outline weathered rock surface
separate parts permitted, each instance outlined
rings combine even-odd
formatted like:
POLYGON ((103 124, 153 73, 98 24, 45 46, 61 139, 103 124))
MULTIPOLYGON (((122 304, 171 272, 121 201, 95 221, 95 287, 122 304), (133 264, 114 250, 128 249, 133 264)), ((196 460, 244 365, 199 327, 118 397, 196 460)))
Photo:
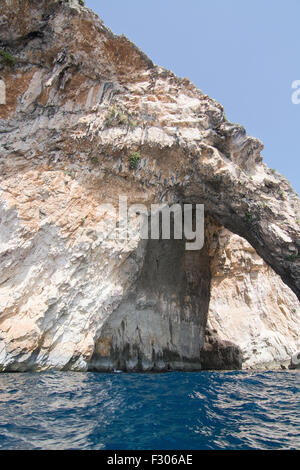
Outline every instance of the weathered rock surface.
POLYGON ((300 371, 300 352, 296 352, 291 358, 290 364, 289 365, 289 369, 299 369, 300 371))
POLYGON ((214 239, 210 246, 211 264, 211 294, 208 318, 208 326, 217 332, 220 339, 230 341, 239 346, 243 354, 243 367, 272 367, 288 360, 295 351, 300 348, 300 309, 297 297, 282 281, 278 275, 258 256, 256 252, 247 241, 223 228, 219 227, 214 231, 214 239))
POLYGON ((131 289, 126 297, 103 325, 100 336, 96 343, 95 351, 91 361, 91 367, 100 370, 112 369, 135 370, 164 370, 169 369, 184 370, 194 370, 201 369, 200 351, 204 344, 204 336, 210 293, 210 269, 208 253, 205 247, 199 251, 186 251, 184 242, 180 240, 148 240, 144 264, 137 282, 131 289))
POLYGON ((0 105, 0 370, 41 370, 50 368, 80 370, 122 368, 128 370, 198 369, 220 361, 221 355, 233 367, 240 363, 240 347, 248 365, 279 360, 299 347, 300 247, 299 224, 300 205, 298 197, 286 179, 266 167, 260 156, 262 142, 247 135, 243 127, 226 121, 223 107, 196 88, 191 82, 155 65, 126 38, 113 35, 93 12, 72 1, 4 0, 0 6, 0 49, 10 56, 0 58, 0 75, 6 86, 6 103, 0 105), (100 203, 116 202, 120 194, 128 195, 128 203, 204 203, 206 212, 214 219, 208 222, 205 247, 199 252, 186 252, 181 241, 143 241, 132 238, 111 240, 104 234, 112 215, 99 213, 100 203), (205 332, 208 310, 211 323, 218 332, 219 339, 205 344, 205 332), (134 151, 141 155, 136 168, 131 168, 130 159, 134 151), (231 350, 225 340, 234 343, 231 350))
POLYGON ((243 354, 240 347, 230 341, 220 339, 217 333, 217 330, 212 330, 208 327, 206 330, 204 345, 201 351, 201 370, 231 370, 235 369, 238 370, 242 368, 243 362, 243 354))

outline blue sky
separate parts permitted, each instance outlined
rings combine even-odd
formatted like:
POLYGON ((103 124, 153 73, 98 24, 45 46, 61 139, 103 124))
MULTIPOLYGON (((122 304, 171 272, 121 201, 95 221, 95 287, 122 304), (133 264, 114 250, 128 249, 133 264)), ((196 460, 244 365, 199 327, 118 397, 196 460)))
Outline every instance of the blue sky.
POLYGON ((263 153, 264 160, 271 168, 275 168, 289 179, 300 195, 300 180, 298 176, 300 168, 300 141, 299 136, 300 106, 292 103, 292 82, 300 79, 300 63, 299 59, 300 45, 300 0, 294 0, 148 0, 87 0, 86 5, 94 10, 116 34, 124 34, 146 53, 154 62, 171 70, 181 77, 188 77, 203 91, 221 103, 229 120, 244 125, 248 133, 261 139, 265 146, 263 153))

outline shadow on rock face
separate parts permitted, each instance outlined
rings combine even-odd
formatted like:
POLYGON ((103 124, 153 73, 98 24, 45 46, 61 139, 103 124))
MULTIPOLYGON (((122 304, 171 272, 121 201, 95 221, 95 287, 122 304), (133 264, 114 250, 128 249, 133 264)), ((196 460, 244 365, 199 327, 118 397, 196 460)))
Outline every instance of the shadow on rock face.
POLYGON ((289 367, 289 369, 300 369, 300 350, 299 352, 292 356, 291 361, 289 367))
POLYGON ((208 329, 207 328, 205 338, 205 343, 203 348, 201 352, 201 365, 203 370, 238 370, 242 368, 242 364, 243 358, 241 349, 236 345, 233 342, 221 340, 215 332, 208 329))
POLYGON ((185 240, 149 240, 143 268, 139 279, 127 297, 113 313, 101 330, 100 336, 96 344, 95 352, 90 364, 90 368, 95 370, 111 370, 115 369, 144 371, 149 370, 157 371, 168 370, 201 370, 201 352, 204 342, 204 336, 210 296, 210 268, 208 252, 205 248, 199 251, 185 251, 185 240))

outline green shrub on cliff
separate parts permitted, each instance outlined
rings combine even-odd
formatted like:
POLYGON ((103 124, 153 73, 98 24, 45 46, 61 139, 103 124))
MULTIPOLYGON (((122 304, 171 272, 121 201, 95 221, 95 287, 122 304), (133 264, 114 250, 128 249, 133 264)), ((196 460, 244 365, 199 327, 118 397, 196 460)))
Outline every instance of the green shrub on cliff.
POLYGON ((130 168, 132 169, 136 169, 141 158, 140 154, 139 152, 135 152, 131 155, 130 160, 130 168))
POLYGON ((292 261, 292 262, 296 261, 300 259, 300 255, 298 254, 293 254, 295 253, 291 254, 288 256, 286 258, 287 261, 292 261))
POLYGON ((11 66, 11 67, 15 65, 16 61, 15 57, 14 57, 8 53, 2 50, 0 50, 0 56, 2 60, 2 62, 6 65, 11 66))
POLYGON ((137 126, 137 122, 134 120, 134 116, 126 110, 118 106, 114 106, 110 107, 105 117, 104 124, 106 128, 110 128, 116 126, 125 126, 129 129, 133 129, 137 126))

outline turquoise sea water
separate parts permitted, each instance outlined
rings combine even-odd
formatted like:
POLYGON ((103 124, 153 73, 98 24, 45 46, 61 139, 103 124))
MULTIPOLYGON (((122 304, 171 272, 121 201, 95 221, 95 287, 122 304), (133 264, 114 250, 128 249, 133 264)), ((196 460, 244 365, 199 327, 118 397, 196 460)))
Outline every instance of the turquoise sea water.
POLYGON ((276 372, 218 372, 147 374, 112 374, 57 372, 34 374, 0 374, 0 449, 196 449, 300 449, 300 373, 295 371, 276 372))

